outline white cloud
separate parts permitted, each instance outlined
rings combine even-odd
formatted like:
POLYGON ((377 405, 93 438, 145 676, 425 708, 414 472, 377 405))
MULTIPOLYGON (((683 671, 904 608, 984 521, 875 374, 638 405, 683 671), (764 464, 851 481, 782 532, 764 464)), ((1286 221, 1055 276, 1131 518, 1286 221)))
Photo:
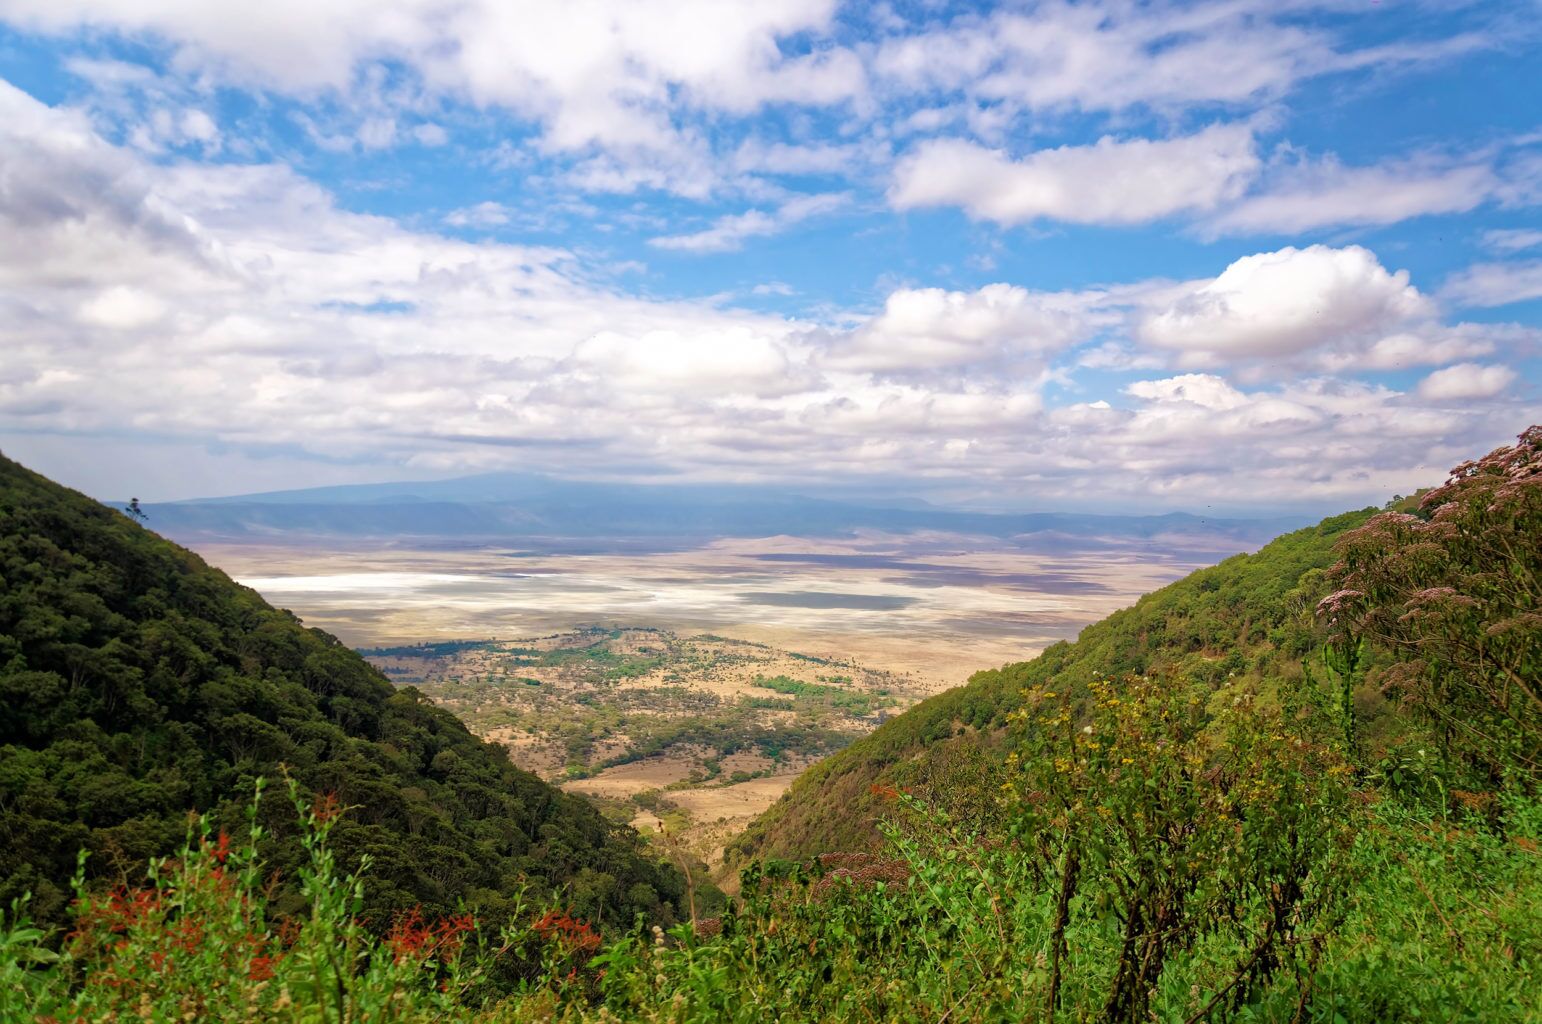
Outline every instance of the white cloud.
POLYGON ((874 59, 874 72, 887 82, 911 90, 957 91, 985 100, 1016 102, 1034 109, 1118 110, 1139 104, 1163 108, 1205 103, 1243 103, 1279 95, 1300 79, 1334 68, 1334 43, 1325 33, 1274 20, 1281 8, 1249 3, 1148 4, 1093 3, 1077 4, 1051 1, 1023 9, 1003 9, 984 17, 963 15, 926 32, 890 39, 874 59))
POLYGON ((63 33, 87 27, 164 40, 174 48, 173 64, 183 73, 226 84, 305 97, 338 96, 367 109, 364 123, 344 133, 330 128, 321 137, 347 135, 368 149, 393 144, 401 135, 389 118, 367 112, 385 65, 405 69, 419 93, 513 112, 542 124, 541 142, 548 152, 573 154, 599 150, 620 164, 616 174, 590 173, 597 186, 622 191, 630 168, 651 168, 652 179, 690 195, 710 191, 712 183, 695 180, 703 152, 698 132, 674 122, 675 109, 743 114, 772 102, 825 107, 861 98, 866 88, 866 72, 853 52, 827 43, 793 55, 784 54, 779 41, 802 34, 820 40, 831 26, 836 0, 787 0, 774 4, 742 0, 534 0, 517 4, 470 0, 447 5, 436 0, 406 0, 385 7, 365 0, 279 5, 223 5, 217 9, 186 0, 5 0, 0 17, 29 29, 63 33))
POLYGON ((657 248, 697 253, 720 252, 738 249, 746 239, 777 234, 802 221, 840 209, 851 200, 845 192, 798 196, 788 200, 772 212, 753 210, 720 218, 709 228, 690 234, 654 237, 648 243, 657 248))
POLYGON ((218 445, 247 457, 346 461, 418 473, 514 468, 572 475, 671 473, 707 478, 815 481, 905 477, 921 488, 957 482, 1026 500, 1053 493, 1060 502, 1352 501, 1438 479, 1445 466, 1500 439, 1531 410, 1503 394, 1445 404, 1369 384, 1305 381, 1253 391, 1242 375, 1164 373, 1065 409, 1046 404, 1047 381, 1081 387, 1070 366, 1118 337, 1127 319, 1179 310, 1195 318, 1207 353, 1238 330, 1254 340, 1242 349, 1365 355, 1398 334, 1459 343, 1471 328, 1437 325, 1425 299, 1363 250, 1287 250, 1258 258, 1291 265, 1287 272, 1230 269, 1215 281, 1050 293, 1000 283, 976 289, 897 288, 872 316, 830 311, 805 321, 729 307, 715 300, 652 300, 594 283, 610 279, 581 253, 487 241, 475 243, 344 210, 322 189, 280 164, 159 162, 101 139, 84 113, 51 108, 0 85, 0 433, 26 437, 134 438, 145 452, 184 452, 189 445, 218 445), (1317 309, 1359 348, 1319 343, 1312 327, 1317 309))
POLYGON ((899 209, 944 205, 960 206, 973 218, 1014 225, 1045 218, 1078 223, 1130 224, 1150 221, 1182 212, 1204 211, 1239 196, 1259 167, 1251 130, 1245 125, 1215 125, 1196 134, 1164 140, 1102 138, 1094 145, 1038 150, 1017 161, 1002 152, 957 139, 924 142, 897 164, 889 200, 899 209))
POLYGON ((1013 375, 1041 371, 1049 356, 1087 338, 1109 315, 1096 311, 1096 296, 1061 293, 1037 293, 1006 284, 991 284, 970 293, 933 288, 897 290, 888 296, 882 312, 855 330, 835 337, 823 362, 833 368, 882 373, 927 372, 975 367, 1013 375))
POLYGON ((1462 363, 1433 372, 1419 383, 1418 392, 1421 397, 1438 402, 1458 401, 1493 398, 1505 390, 1516 378, 1515 371, 1505 366, 1462 363))
POLYGON ((448 132, 440 125, 433 123, 423 123, 413 127, 411 133, 414 139, 422 146, 432 148, 445 145, 449 138, 448 132))
POLYGON ((1186 374, 1166 379, 1134 382, 1124 390, 1132 396, 1154 402, 1187 402, 1203 408, 1217 410, 1235 409, 1248 403, 1246 396, 1220 377, 1209 374, 1186 374))
POLYGON ((783 341, 770 338, 749 326, 727 326, 689 333, 678 330, 653 330, 632 337, 605 330, 581 342, 575 348, 570 361, 586 375, 608 387, 616 386, 666 394, 737 395, 778 395, 800 390, 808 385, 808 374, 795 369, 795 349, 783 341))
POLYGON ((1130 345, 1117 341, 1108 341, 1083 350, 1077 358, 1077 366, 1090 369, 1131 370, 1149 370, 1162 368, 1165 364, 1164 358, 1156 354, 1136 352, 1130 345))
MULTIPOLYGON (((424 116, 448 103, 504 112, 538 125, 538 152, 575 164, 571 181, 580 187, 617 193, 655 187, 702 199, 736 188, 735 175, 843 173, 886 159, 890 126, 925 132, 959 124, 980 142, 1007 139, 1031 117, 1082 111, 1123 117, 1134 108, 1168 117, 1192 110, 1259 111, 1311 77, 1444 60, 1505 41, 1475 17, 1468 32, 1357 48, 1338 28, 1306 26, 1298 5, 1259 0, 1207 0, 1195 3, 1055 0, 940 16, 932 3, 879 19, 880 35, 864 44, 849 40, 861 11, 831 0, 564 0, 401 0, 384 6, 364 0, 212 7, 189 0, 0 0, 0 17, 28 32, 114 34, 168 54, 172 75, 205 91, 230 86, 334 105, 336 116, 307 125, 319 146, 378 148, 413 140, 424 146, 444 145, 449 134, 436 123, 409 124, 405 114, 424 116), (835 111, 852 118, 839 139, 811 139, 805 123, 781 140, 719 139, 723 122, 770 106, 806 112, 835 111), (864 127, 868 142, 850 142, 851 127, 864 127)), ((1149 219, 1167 210, 1212 209, 1204 184, 1159 186, 1149 209, 1120 205, 1113 222, 1149 219)), ((130 65, 80 59, 99 89, 150 88, 130 65)))
POLYGON ((1483 236, 1483 243, 1491 249, 1508 252, 1515 252, 1542 246, 1542 230, 1526 229, 1497 229, 1486 231, 1483 236))
POLYGON ((796 144, 747 139, 733 152, 732 165, 738 172, 784 175, 829 174, 850 174, 886 153, 885 149, 869 145, 812 143, 796 144))
POLYGON ((1382 386, 1317 378, 1263 390, 1246 391, 1215 375, 1193 374, 1132 384, 1126 391, 1138 404, 1128 409, 1077 405, 1048 414, 1060 430, 1061 456, 1084 462, 1086 473, 1096 466, 1119 465, 1121 487, 1138 478, 1146 495, 1157 500, 1206 495, 1205 500, 1236 501, 1240 495, 1227 487, 1246 487, 1252 497, 1268 494, 1275 500, 1348 502, 1350 494, 1366 498, 1410 491, 1442 477, 1446 466, 1513 433, 1514 409, 1427 409, 1421 401, 1382 386))
POLYGON ((1410 284, 1407 271, 1388 272, 1371 252, 1355 245, 1339 249, 1315 245, 1304 249, 1291 248, 1239 258, 1214 280, 1197 283, 1139 320, 1138 337, 1149 345, 1179 353, 1183 361, 1198 366, 1228 361, 1290 358, 1328 347, 1360 350, 1412 322, 1424 321, 1433 314, 1433 305, 1410 284))
POLYGON ((131 330, 147 326, 160 320, 168 312, 165 303, 151 293, 131 287, 115 286, 104 290, 81 305, 79 315, 81 321, 93 325, 116 330, 131 330))
POLYGON ((1474 356, 1487 355, 1495 349, 1493 336, 1505 334, 1504 330, 1489 325, 1461 324, 1451 327, 1423 321, 1415 329, 1378 338, 1368 348, 1344 347, 1335 352, 1321 355, 1318 362, 1324 369, 1350 371, 1357 369, 1393 370, 1425 365, 1437 365, 1474 356))
POLYGON ((1476 264, 1454 275, 1446 281, 1440 292, 1441 297, 1446 301, 1457 306, 1486 308, 1542 298, 1542 260, 1518 260, 1520 261, 1476 264))
POLYGON ((1331 156, 1315 161, 1293 162, 1273 172, 1260 185, 1256 192, 1207 221, 1206 231, 1228 234, 1270 232, 1291 233, 1338 225, 1385 225, 1424 215, 1466 212, 1492 199, 1502 182, 1486 160, 1457 163, 1439 160, 1402 161, 1370 166, 1347 167, 1331 156))
POLYGON ((479 203, 452 211, 444 217, 445 223, 453 227, 489 228, 508 224, 511 218, 509 209, 503 204, 493 201, 484 201, 479 203))
POLYGON ((356 139, 365 150, 389 148, 396 143, 398 136, 396 120, 390 117, 373 117, 365 119, 356 132, 356 139))

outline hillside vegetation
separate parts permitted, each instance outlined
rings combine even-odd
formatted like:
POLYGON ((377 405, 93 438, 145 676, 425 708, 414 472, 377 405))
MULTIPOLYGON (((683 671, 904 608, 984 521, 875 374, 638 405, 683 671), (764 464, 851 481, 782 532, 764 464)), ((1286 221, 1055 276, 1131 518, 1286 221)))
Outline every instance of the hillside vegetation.
POLYGON ((568 791, 581 794, 617 820, 631 823, 647 836, 665 825, 673 841, 714 868, 725 842, 766 809, 807 765, 867 733, 885 716, 913 703, 928 692, 911 677, 739 639, 640 627, 587 627, 535 637, 371 648, 359 652, 393 681, 412 684, 483 738, 508 745, 517 764, 568 791))
MULTIPOLYGON (((680 872, 651 860, 634 832, 612 824, 587 803, 513 767, 503 749, 483 742, 412 688, 396 690, 360 657, 179 548, 117 512, 0 458, 0 837, 0 900, 32 892, 32 913, 48 923, 65 920, 78 850, 88 851, 87 877, 137 881, 149 859, 178 849, 192 809, 209 813, 216 824, 233 828, 257 778, 287 771, 307 798, 320 794, 348 809, 330 840, 344 866, 371 859, 371 884, 361 913, 379 923, 409 906, 444 915, 464 904, 499 915, 522 887, 539 898, 560 899, 594 920, 631 923, 637 913, 668 924, 684 901, 680 872)), ((290 880, 306 858, 288 801, 270 797, 260 810, 269 832, 261 853, 281 879, 290 880)), ((304 901, 287 880, 274 893, 281 909, 304 901)))
MULTIPOLYGON (((1365 524, 1377 511, 1368 509, 1337 516, 1278 538, 1252 555, 1240 554, 1142 597, 1135 605, 1085 629, 1076 641, 1055 644, 1030 661, 976 673, 966 685, 929 699, 804 773, 786 795, 730 846, 729 857, 740 864, 767 857, 799 859, 830 851, 868 851, 883 842, 877 827, 887 809, 880 795, 888 787, 918 788, 953 803, 975 801, 996 774, 1005 752, 1005 726, 1029 687, 1054 679, 1064 687, 1083 687, 1099 676, 1157 673, 1188 679, 1213 691, 1222 701, 1230 691, 1262 689, 1270 693, 1302 681, 1321 643, 1312 609, 1324 591, 1323 570, 1335 561, 1334 545, 1345 533, 1365 524)), ((1357 695, 1370 719, 1387 711, 1368 686, 1357 695)))
MULTIPOLYGON (((881 811, 878 852, 829 851, 800 862, 765 858, 743 870, 740 895, 719 916, 663 928, 598 926, 557 901, 515 902, 500 920, 406 910, 373 935, 353 908, 372 878, 340 869, 334 852, 349 814, 290 788, 303 858, 294 866, 302 905, 282 912, 263 891, 267 827, 256 797, 247 827, 233 835, 197 820, 177 858, 155 864, 147 884, 105 891, 78 883, 69 937, 55 950, 18 900, 0 925, 0 1019, 518 1022, 1000 1021, 1199 1022, 1528 1022, 1542 1020, 1542 606, 1542 426, 1457 471, 1445 485, 1383 514, 1354 513, 1192 578, 1032 662, 983 675, 966 691, 902 716, 866 794, 881 811)), ((866 834, 861 815, 846 815, 853 836, 866 834)))

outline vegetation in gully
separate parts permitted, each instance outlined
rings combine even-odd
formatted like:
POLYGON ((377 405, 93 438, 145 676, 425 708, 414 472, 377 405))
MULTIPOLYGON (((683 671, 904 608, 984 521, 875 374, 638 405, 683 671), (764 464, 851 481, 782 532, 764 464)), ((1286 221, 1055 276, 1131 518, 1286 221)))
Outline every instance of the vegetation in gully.
POLYGON ((921 695, 917 681, 894 673, 711 634, 683 636, 663 629, 590 627, 538 638, 445 642, 369 649, 359 652, 398 685, 413 685, 484 738, 508 744, 520 765, 589 798, 615 819, 652 830, 661 823, 694 854, 709 858, 765 804, 747 804, 722 790, 757 779, 774 779, 779 787, 808 764, 839 750, 921 695))
POLYGON ((723 757, 750 750, 780 763, 788 757, 817 758, 840 749, 872 727, 869 718, 899 703, 891 694, 902 683, 888 672, 876 671, 708 634, 685 637, 661 629, 592 627, 554 636, 515 641, 464 641, 366 649, 360 652, 394 681, 415 685, 482 735, 522 735, 530 743, 519 751, 527 763, 544 763, 551 781, 590 776, 611 767, 662 755, 681 756, 704 781, 719 776, 723 757), (812 682, 774 671, 789 664, 797 665, 812 682))
MULTIPOLYGON (((543 858, 509 862, 500 882, 443 887, 437 904, 410 891, 372 846, 350 838, 387 798, 328 766, 411 763, 425 814, 453 798, 466 808, 447 825, 490 850, 520 847, 512 832, 528 820, 488 792, 456 788, 457 775, 384 724, 352 725, 381 750, 330 735, 405 700, 362 666, 129 523, 98 521, 83 503, 8 469, 4 686, 55 687, 59 718, 5 723, 4 827, 28 843, 4 865, 14 899, 0 931, 0 1016, 7 1020, 930 1021, 1528 1021, 1542 1012, 1542 427, 1456 471, 1445 485, 1381 511, 1346 514, 1180 581, 1024 665, 1008 666, 910 710, 815 768, 740 843, 741 891, 725 903, 622 845, 654 896, 600 900, 584 865, 556 878, 543 858), (113 720, 117 731, 94 740, 125 778, 110 805, 124 809, 136 786, 172 786, 135 742, 180 750, 220 781, 159 798, 152 819, 167 828, 177 806, 220 807, 192 825, 180 850, 144 839, 152 870, 101 869, 121 822, 75 820, 77 793, 64 744, 113 720), (246 602, 222 620, 230 659, 204 667, 175 644, 194 608, 165 582, 191 572, 211 601, 246 602), (239 680, 244 712, 272 728, 274 748, 231 748, 203 691, 239 680), (266 628, 317 660, 243 662, 241 642, 266 628), (30 902, 20 892, 56 877, 63 849, 90 851, 72 887, 30 902), (115 690, 119 662, 137 671, 140 690, 115 690), (355 694, 344 704, 328 670, 334 663, 355 694), (375 885, 402 895, 395 906, 371 901, 375 885), (279 693, 307 716, 264 708, 279 693), (304 764, 284 782, 277 763, 304 764)), ((519 833, 532 845, 580 811, 574 806, 519 833)), ((412 845, 430 826, 405 815, 395 841, 412 845)), ((809 696, 790 681, 765 688, 770 700, 809 696)))

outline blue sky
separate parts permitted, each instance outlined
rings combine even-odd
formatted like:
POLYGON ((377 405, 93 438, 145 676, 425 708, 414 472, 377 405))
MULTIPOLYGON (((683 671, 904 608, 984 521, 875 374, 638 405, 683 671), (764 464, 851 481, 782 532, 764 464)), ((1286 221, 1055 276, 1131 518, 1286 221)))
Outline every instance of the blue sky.
POLYGON ((95 495, 161 498, 512 469, 583 477, 781 482, 997 507, 1332 509, 1411 489, 1538 421, 1542 397, 1542 4, 1527 1, 911 4, 635 0, 201 3, 190 0, 0 0, 0 449, 95 495))

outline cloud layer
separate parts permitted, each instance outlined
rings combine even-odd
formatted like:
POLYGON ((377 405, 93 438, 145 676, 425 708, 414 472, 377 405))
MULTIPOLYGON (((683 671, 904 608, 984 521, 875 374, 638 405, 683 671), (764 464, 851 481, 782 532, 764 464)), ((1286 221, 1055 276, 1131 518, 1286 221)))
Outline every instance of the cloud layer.
MULTIPOLYGON (((1448 321, 1437 303, 1363 246, 1285 248, 1245 256, 1198 282, 1147 281, 1052 292, 1001 282, 966 289, 893 285, 871 306, 802 317, 751 311, 729 298, 655 299, 628 292, 598 263, 571 249, 467 240, 340 208, 332 194, 283 164, 157 160, 101 136, 85 112, 50 107, 11 86, 0 86, 0 288, 7 326, 0 361, 0 432, 142 439, 144 444, 200 444, 440 473, 511 467, 583 474, 832 482, 907 480, 907 490, 1045 504, 1228 501, 1334 503, 1423 480, 1460 454, 1512 431, 1528 412, 1514 372, 1474 356, 1533 343, 1523 332, 1448 321), (1410 388, 1325 376, 1333 367, 1369 366, 1392 350, 1434 371, 1410 388), (1086 377, 1092 351, 1126 352, 1140 379, 1086 377), (1273 362, 1290 370, 1249 376, 1248 368, 1273 362)), ((472 206, 450 216, 496 227, 503 209, 472 206)), ((715 224, 724 244, 745 229, 715 224)))

